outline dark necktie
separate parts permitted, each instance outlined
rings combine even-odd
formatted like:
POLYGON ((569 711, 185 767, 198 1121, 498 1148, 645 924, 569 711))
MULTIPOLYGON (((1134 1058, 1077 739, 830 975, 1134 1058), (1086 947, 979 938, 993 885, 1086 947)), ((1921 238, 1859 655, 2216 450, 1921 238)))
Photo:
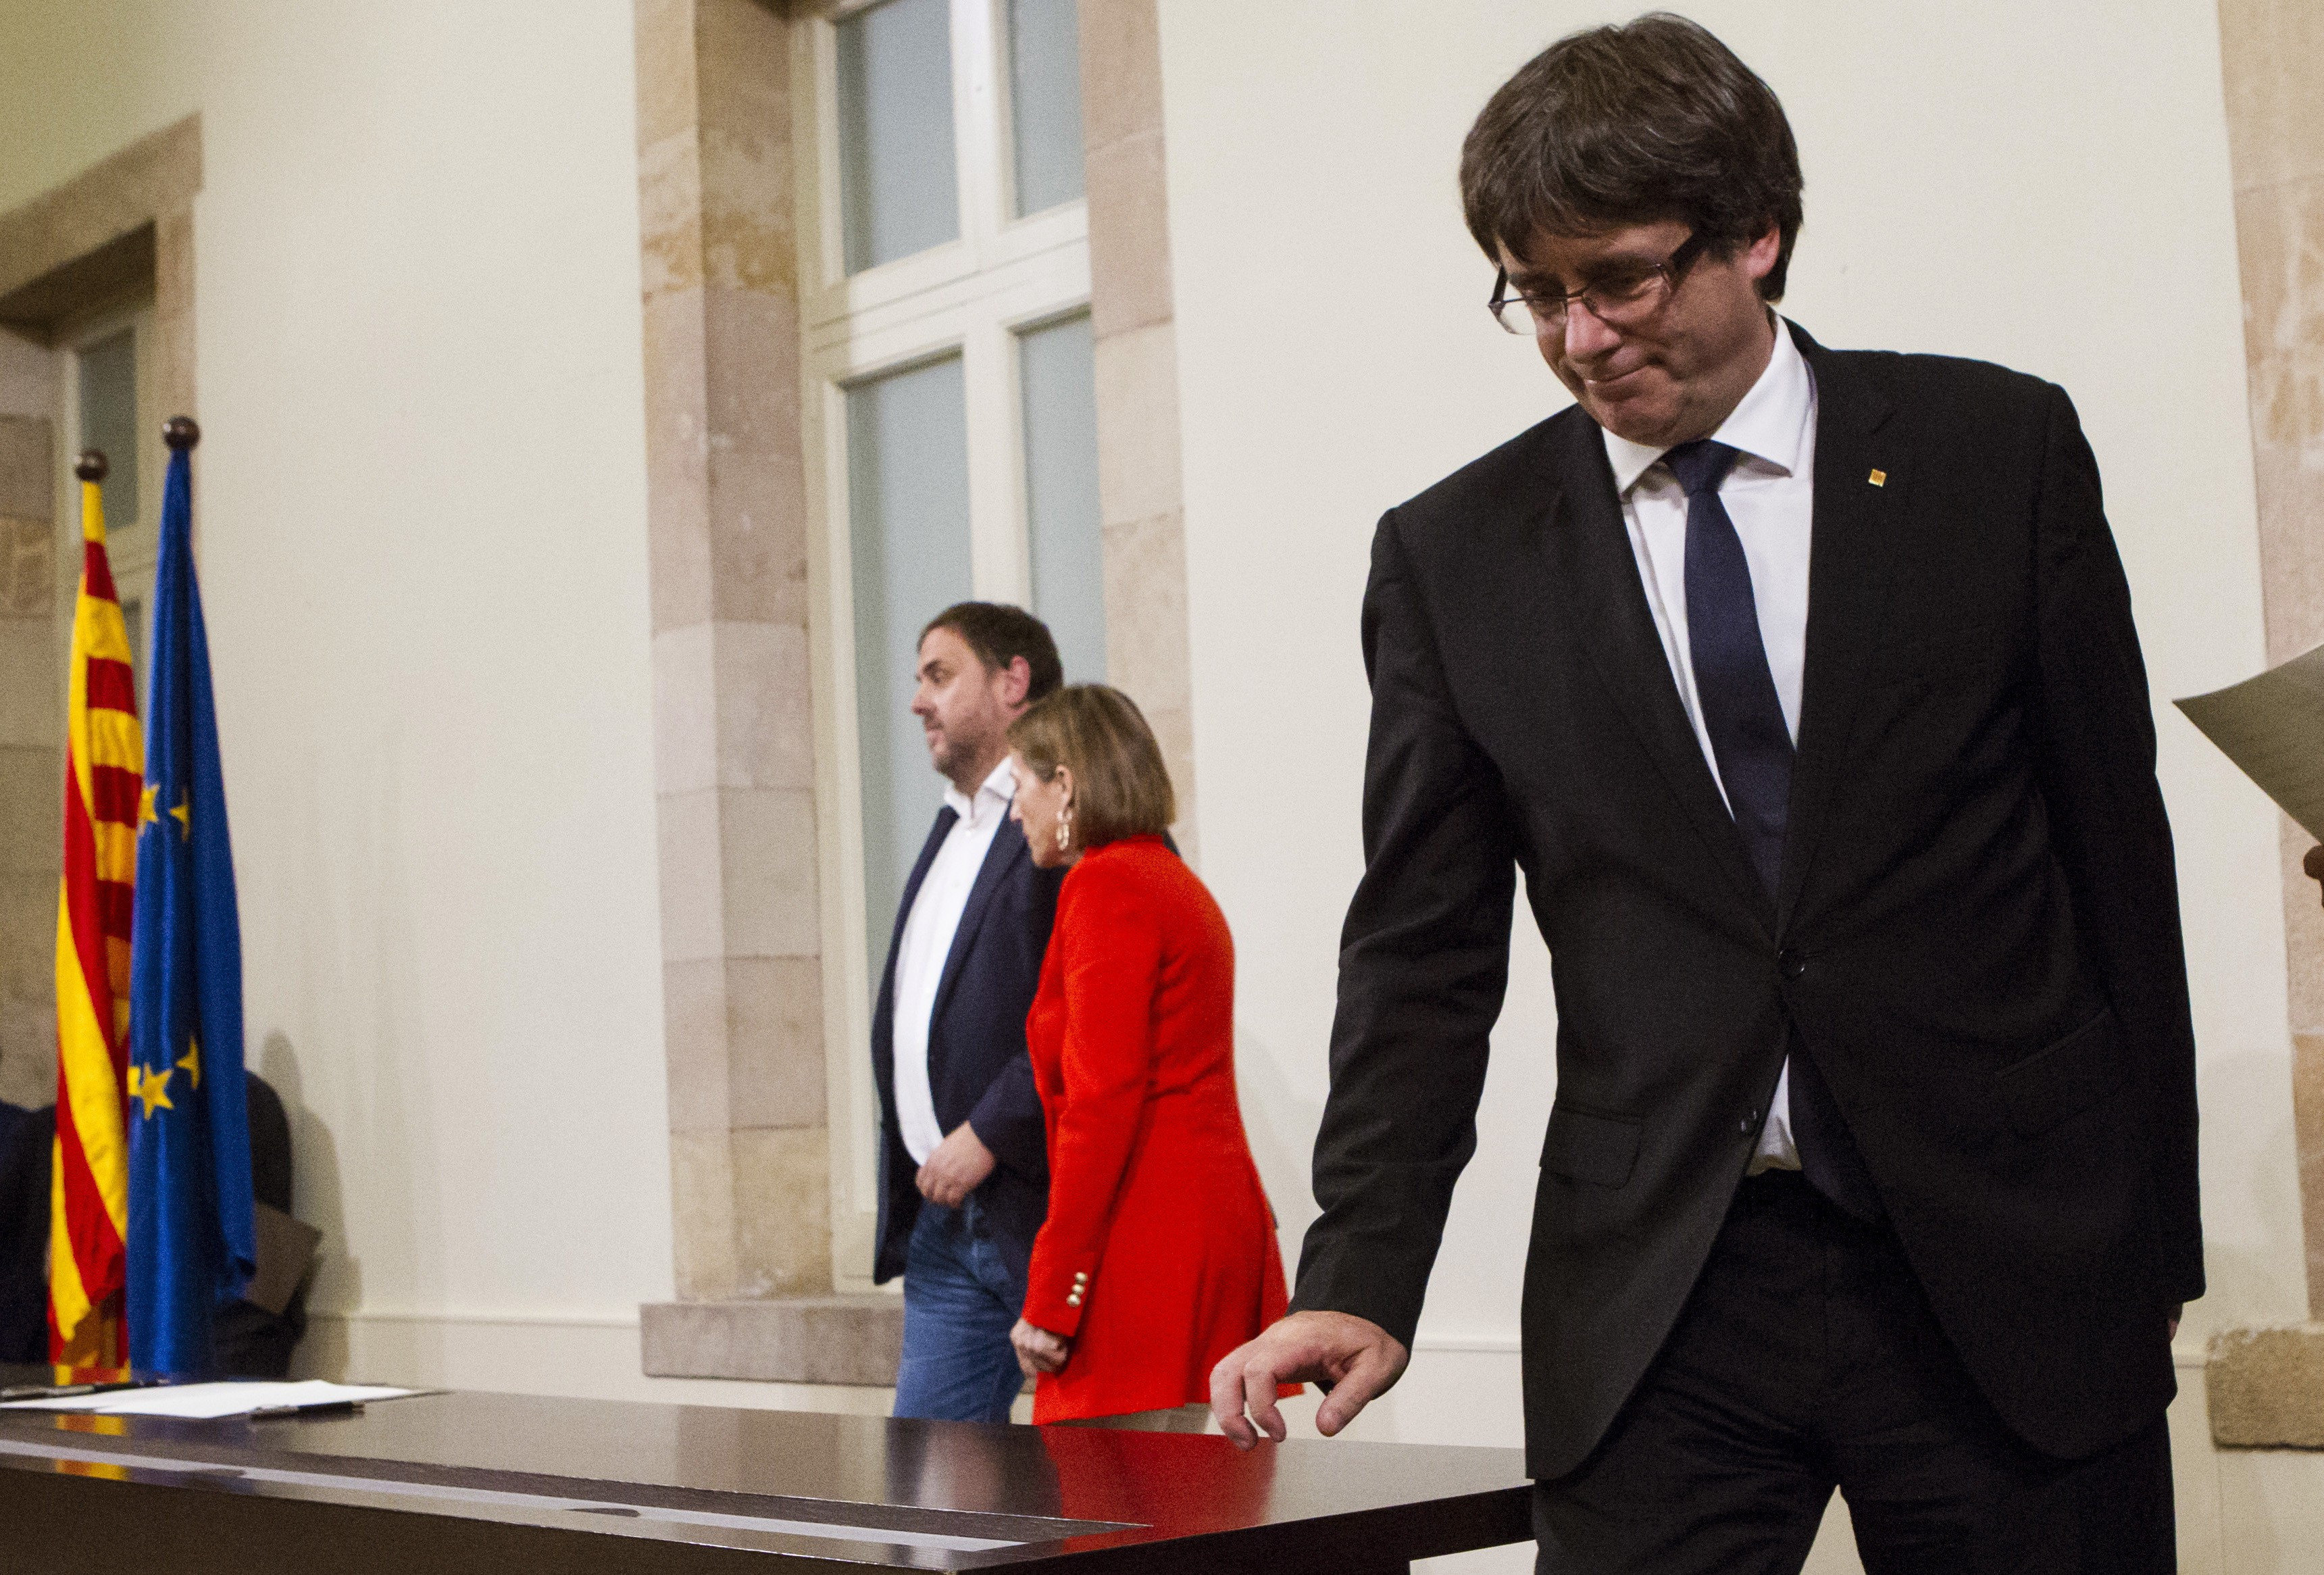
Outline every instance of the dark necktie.
MULTIPOLYGON (((1688 497, 1684 581, 1690 654, 1699 701, 1727 800, 1752 861, 1771 898, 1777 892, 1782 866, 1794 751, 1762 640, 1748 559, 1718 491, 1738 451, 1706 438, 1681 445, 1662 456, 1688 497)), ((1835 1101, 1794 1029, 1790 1045, 1788 1090, 1792 1133, 1807 1179, 1830 1201, 1860 1220, 1879 1219, 1882 1208, 1835 1101)))

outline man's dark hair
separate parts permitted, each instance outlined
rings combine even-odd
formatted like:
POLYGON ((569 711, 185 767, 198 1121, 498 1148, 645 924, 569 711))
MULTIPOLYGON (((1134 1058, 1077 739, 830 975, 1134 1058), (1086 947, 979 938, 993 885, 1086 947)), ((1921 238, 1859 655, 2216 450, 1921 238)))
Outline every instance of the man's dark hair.
POLYGON ((1039 619, 1015 605, 972 601, 957 603, 938 613, 922 630, 920 640, 936 629, 945 629, 963 640, 989 671, 1002 671, 1019 657, 1027 661, 1030 673, 1027 703, 1037 702, 1059 687, 1064 680, 1062 664, 1049 630, 1039 619))
POLYGON ((1677 220, 1690 224, 1713 256, 1730 256, 1775 226, 1782 238, 1777 262, 1757 288, 1764 300, 1781 299, 1792 249, 1803 219, 1802 179, 1796 144, 1781 105, 1767 85, 1706 29, 1681 16, 1655 12, 1628 23, 1575 32, 1559 41, 1518 70, 1490 99, 1466 136, 1459 170, 1464 216, 1476 243, 1498 262, 1499 245, 1519 255, 1537 235, 1591 235, 1627 224, 1677 220))

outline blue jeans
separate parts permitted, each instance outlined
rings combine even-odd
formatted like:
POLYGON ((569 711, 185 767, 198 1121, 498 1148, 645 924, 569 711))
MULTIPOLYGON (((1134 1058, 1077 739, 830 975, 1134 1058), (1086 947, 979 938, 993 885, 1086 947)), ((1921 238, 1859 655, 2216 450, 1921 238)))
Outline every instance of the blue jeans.
POLYGON ((923 1201, 909 1240, 905 1275, 905 1322, 893 1414, 895 1417, 1005 1423, 1023 1381, 1009 1336, 1021 1311, 1025 1292, 1021 1271, 1010 1266, 983 1230, 973 1195, 960 1211, 923 1201))

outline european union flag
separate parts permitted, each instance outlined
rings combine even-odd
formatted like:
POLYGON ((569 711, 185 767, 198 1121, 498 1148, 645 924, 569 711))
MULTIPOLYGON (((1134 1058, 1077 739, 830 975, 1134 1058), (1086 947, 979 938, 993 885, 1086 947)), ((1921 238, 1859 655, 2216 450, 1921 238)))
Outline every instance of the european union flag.
POLYGON ((239 1295, 254 1269, 255 1252, 244 1060, 238 918, 205 630, 190 544, 189 444, 172 433, 152 615, 152 651, 132 947, 126 1115, 131 1135, 126 1267, 130 1359, 134 1368, 175 1373, 206 1372, 214 1362, 213 1308, 239 1295))

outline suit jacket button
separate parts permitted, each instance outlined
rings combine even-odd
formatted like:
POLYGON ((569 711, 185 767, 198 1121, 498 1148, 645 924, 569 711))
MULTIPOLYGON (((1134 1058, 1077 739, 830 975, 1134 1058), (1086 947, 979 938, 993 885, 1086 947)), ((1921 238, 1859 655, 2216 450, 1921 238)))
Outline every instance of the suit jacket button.
POLYGON ((1749 1137, 1755 1134, 1761 1124, 1758 1111, 1755 1109, 1746 1113, 1738 1123, 1738 1133, 1743 1136, 1749 1137))
POLYGON ((1776 960, 1778 970, 1784 979, 1795 981, 1804 974, 1807 965, 1806 959, 1794 949, 1785 948, 1778 952, 1776 960))

